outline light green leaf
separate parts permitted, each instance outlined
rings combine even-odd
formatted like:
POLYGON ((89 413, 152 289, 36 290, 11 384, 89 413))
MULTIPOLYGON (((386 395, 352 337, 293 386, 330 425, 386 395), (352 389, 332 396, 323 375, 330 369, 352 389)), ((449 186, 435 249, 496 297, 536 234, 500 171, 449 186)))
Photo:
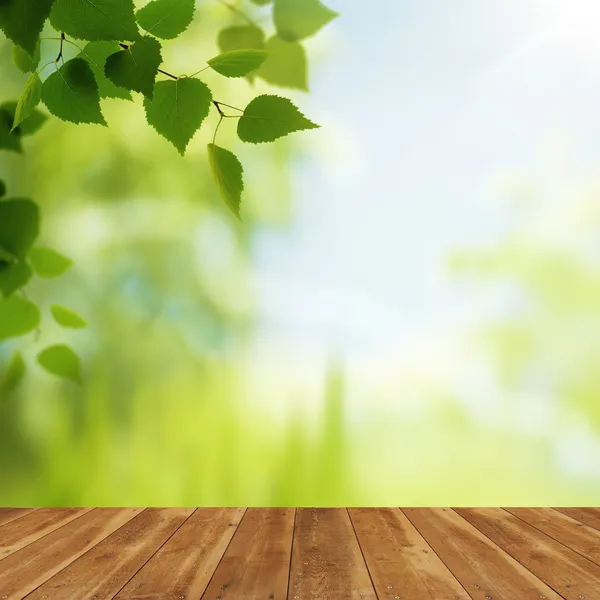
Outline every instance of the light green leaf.
POLYGON ((30 280, 33 274, 31 268, 24 262, 18 262, 16 263, 0 263, 0 294, 6 298, 25 286, 30 280))
POLYGON ((208 115, 212 100, 212 95, 210 90, 201 80, 189 78, 181 78, 173 81, 163 81, 156 83, 152 101, 146 98, 144 102, 148 123, 154 127, 158 133, 164 137, 174 145, 183 156, 190 141, 208 115))
POLYGON ((39 233, 40 217, 38 206, 30 200, 22 199, 0 201, 0 246, 20 261, 25 261, 27 255, 39 233))
POLYGON ((233 213, 239 218, 240 214, 241 195, 244 189, 243 176, 243 168, 237 157, 229 151, 213 144, 208 144, 208 152, 212 173, 222 198, 233 213))
POLYGON ((20 126, 25 120, 32 115, 35 109, 41 100, 42 83, 37 73, 32 73, 27 82, 21 97, 17 105, 12 130, 13 130, 20 126))
POLYGON ((172 39, 177 37, 187 29, 193 20, 195 8, 195 0, 154 0, 138 11, 136 16, 140 27, 153 35, 162 39, 172 39))
POLYGON ((4 107, 0 107, 0 149, 20 153, 22 152, 21 133, 19 130, 12 132, 12 126, 14 119, 14 113, 12 113, 4 107))
POLYGON ((265 81, 276 86, 308 91, 307 72, 307 59, 304 47, 299 42, 286 42, 276 35, 268 40, 266 47, 268 58, 256 74, 265 81))
POLYGON ((30 54, 34 55, 43 26, 50 13, 54 0, 0 0, 0 27, 7 37, 30 54))
POLYGON ((127 49, 123 49, 108 57, 105 67, 105 75, 111 82, 120 87, 143 93, 147 98, 152 98, 155 82, 159 67, 162 61, 161 50, 161 45, 156 39, 146 35, 127 49))
POLYGON ((135 18, 133 0, 56 0, 51 15, 51 23, 56 30, 64 32, 67 36, 90 41, 106 40, 125 41, 132 41, 140 38, 135 18))
POLYGON ((208 61, 210 67, 225 77, 234 78, 244 77, 259 68, 267 58, 267 53, 263 50, 245 49, 247 50, 234 50, 226 52, 208 61))
POLYGON ((100 106, 100 100, 99 89, 89 64, 81 58, 75 58, 65 63, 59 70, 48 77, 42 87, 42 99, 50 112, 61 119, 74 123, 94 123, 106 125, 100 106))
MULTIPOLYGON (((218 34, 218 45, 221 52, 226 52, 234 50, 254 49, 261 50, 265 50, 265 34, 261 28, 250 25, 248 26, 235 26, 224 29, 218 34)), ((250 73, 247 78, 251 83, 254 79, 254 73, 250 73)))
POLYGON ((321 3, 320 0, 275 0, 274 9, 274 20, 277 31, 280 37, 287 41, 296 41, 304 39, 315 34, 339 15, 321 3))
POLYGON ((238 136, 243 142, 258 143, 272 142, 293 132, 318 128, 320 127, 307 119, 294 105, 289 99, 271 95, 264 95, 256 98, 247 106, 238 124, 238 136))
POLYGON ((73 263, 70 259, 51 249, 37 246, 30 251, 29 259, 35 272, 39 277, 48 279, 60 277, 71 267, 73 263))
POLYGON ((55 345, 44 350, 38 355, 37 360, 41 367, 51 374, 78 384, 82 384, 81 367, 81 362, 78 356, 69 346, 63 345, 55 345))
MULTIPOLYGON (((47 121, 48 117, 38 109, 34 109, 28 117, 24 119, 18 128, 13 133, 21 136, 22 137, 31 135, 37 132, 43 125, 47 121)), ((5 102, 0 108, 6 110, 11 116, 13 123, 17 112, 18 102, 11 101, 9 102, 5 102)))
POLYGON ((27 73, 34 71, 40 63, 40 42, 38 41, 33 55, 26 51, 17 45, 13 46, 13 62, 22 72, 27 73))
POLYGON ((12 357, 5 372, 0 386, 0 390, 7 392, 12 391, 17 388, 24 378, 26 371, 26 366, 21 353, 17 351, 12 357))
POLYGON ((86 321, 75 312, 65 307, 57 305, 53 305, 51 308, 51 312, 56 322, 63 327, 74 329, 81 329, 87 327, 86 321))
POLYGON ((120 47, 118 43, 113 41, 95 41, 87 44, 78 56, 86 61, 92 70, 99 88, 99 93, 101 98, 116 98, 128 100, 132 99, 131 94, 126 90, 117 86, 109 80, 107 78, 104 71, 105 64, 108 57, 118 51, 120 47))
POLYGON ((40 322, 40 313, 38 309, 34 304, 18 295, 13 295, 0 301, 0 341, 25 335, 35 330, 38 326, 40 322))

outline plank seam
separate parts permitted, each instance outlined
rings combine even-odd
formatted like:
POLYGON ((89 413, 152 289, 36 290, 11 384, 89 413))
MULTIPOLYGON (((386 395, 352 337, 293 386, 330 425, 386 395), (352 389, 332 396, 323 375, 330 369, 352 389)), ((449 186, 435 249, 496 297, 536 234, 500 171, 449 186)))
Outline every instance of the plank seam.
POLYGON ((518 515, 513 513, 510 509, 505 509, 501 509, 504 510, 521 521, 537 530, 541 533, 554 540, 569 550, 576 553, 583 558, 596 565, 600 567, 600 562, 597 562, 586 556, 577 550, 571 547, 567 544, 556 538, 552 535, 542 530, 536 526, 522 518, 518 515))
POLYGON ((235 530, 221 556, 200 598, 200 600, 203 600, 222 562, 227 553, 227 552, 235 537, 239 528, 246 517, 248 510, 246 506, 243 514, 236 527, 235 530))
MULTIPOLYGON (((23 599, 24 600, 49 581, 64 571, 68 567, 94 549, 99 544, 109 537, 109 536, 118 531, 132 520, 143 513, 146 509, 145 507, 142 511, 125 522, 124 524, 113 531, 109 532, 105 537, 100 540, 85 552, 72 560, 59 571, 53 574, 29 592, 23 599)), ((101 510, 97 507, 96 507, 80 516, 69 523, 72 523, 80 518, 90 514, 95 510, 101 510)), ((51 533, 54 533, 63 528, 60 528, 51 533)), ((15 553, 16 556, 22 549, 15 553)))
MULTIPOLYGON (((31 511, 21 515, 17 516, 10 520, 5 522, 0 525, 0 534, 3 527, 25 517, 34 513, 39 510, 40 510, 41 506, 36 508, 32 508, 32 510, 31 511)), ((8 508, 14 508, 18 509, 20 507, 5 507, 8 508)))
POLYGON ((491 543, 495 546, 503 553, 507 555, 511 559, 516 562, 526 570, 542 583, 547 586, 553 591, 561 598, 564 600, 568 600, 560 593, 549 583, 540 577, 515 557, 490 538, 473 523, 466 518, 462 515, 455 509, 451 508, 460 518, 466 521, 469 525, 473 527, 487 539, 491 543))
POLYGON ((419 536, 423 539, 427 546, 429 547, 442 563, 458 584, 465 592, 468 596, 474 600, 476 600, 475 598, 456 576, 446 563, 438 553, 431 545, 425 537, 420 531, 415 523, 413 523, 408 514, 400 507, 398 508, 402 513, 408 520, 417 532, 419 536))
POLYGON ((290 550, 290 558, 288 576, 288 589, 286 599, 290 600, 291 596, 292 564, 293 559, 294 543, 296 535, 296 525, 298 510, 297 506, 294 510, 294 520, 292 534, 292 540, 290 550))
POLYGON ((369 576, 374 593, 376 598, 379 599, 379 596, 370 570, 363 550, 359 540, 357 532, 348 508, 346 506, 346 512, 351 525, 355 536, 356 542, 360 550, 366 570, 369 576))
MULTIPOLYGON (((33 539, 28 543, 23 546, 16 551, 6 555, 0 556, 0 561, 1 561, 27 548, 32 544, 44 539, 46 537, 58 531, 64 527, 76 521, 91 512, 94 508, 90 508, 90 509, 82 513, 71 520, 65 522, 61 525, 55 529, 49 531, 37 538, 33 539)), ((18 518, 22 518, 34 513, 41 509, 37 509, 31 512, 18 518)), ((9 522, 13 523, 14 521, 9 522)))
POLYGON ((552 508, 552 510, 555 510, 568 517, 571 518, 577 522, 581 523, 596 530, 596 531, 600 531, 600 527, 597 527, 579 519, 576 519, 564 511, 563 508, 557 507, 559 508, 552 508))
POLYGON ((138 574, 154 557, 183 526, 197 511, 199 509, 195 508, 182 522, 175 530, 156 550, 139 568, 124 584, 116 593, 111 596, 109 600, 111 600, 120 594, 123 590, 138 574))

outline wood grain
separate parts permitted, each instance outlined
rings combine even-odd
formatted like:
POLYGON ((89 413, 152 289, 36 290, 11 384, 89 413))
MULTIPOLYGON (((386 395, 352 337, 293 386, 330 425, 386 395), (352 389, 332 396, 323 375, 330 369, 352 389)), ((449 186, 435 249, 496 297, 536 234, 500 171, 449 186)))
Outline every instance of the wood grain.
POLYGON ((600 508, 556 508, 556 510, 595 529, 600 530, 600 508))
POLYGON ((90 597, 95 597, 95 600, 112 600, 116 594, 178 529, 192 513, 193 509, 146 509, 82 556, 27 596, 27 600, 81 600, 82 589, 90 597))
POLYGON ((95 509, 16 552, 1 562, 0 577, 0 597, 7 596, 9 600, 20 600, 33 590, 66 567, 109 535, 140 513, 144 509, 124 508, 116 509, 95 509))
POLYGON ((404 600, 438 600, 442 598, 465 600, 470 598, 463 588, 402 512, 396 508, 384 508, 380 509, 348 509, 379 599, 400 597, 404 600))
POLYGON ((354 531, 347 509, 298 509, 294 534, 294 541, 290 577, 290 599, 313 600, 376 600, 375 592, 354 531))
POLYGON ((565 545, 599 565, 600 565, 600 531, 579 522, 555 510, 548 508, 511 508, 505 510, 540 530, 544 533, 565 545))
POLYGON ((11 522, 0 528, 0 561, 22 548, 90 511, 90 508, 70 508, 60 509, 52 508, 50 509, 41 509, 27 514, 11 522))
POLYGON ((35 508, 0 508, 0 526, 1 526, 12 521, 30 513, 36 510, 35 508))
POLYGON ((560 600, 560 596, 497 546, 453 510, 445 508, 431 509, 410 508, 402 510, 474 600, 521 600, 538 600, 543 597, 549 600, 560 600))
POLYGON ((209 600, 219 598, 223 600, 285 600, 287 596, 288 579, 295 509, 258 509, 254 508, 246 512, 202 599, 209 600))
POLYGON ((598 597, 600 586, 600 567, 501 508, 468 509, 458 509, 459 513, 489 538, 543 581, 563 596, 567 600, 578 600, 582 597, 589 599, 598 597))
POLYGON ((178 600, 182 598, 193 600, 201 598, 244 514, 246 509, 207 509, 201 508, 196 511, 159 551, 116 596, 114 600, 178 600))

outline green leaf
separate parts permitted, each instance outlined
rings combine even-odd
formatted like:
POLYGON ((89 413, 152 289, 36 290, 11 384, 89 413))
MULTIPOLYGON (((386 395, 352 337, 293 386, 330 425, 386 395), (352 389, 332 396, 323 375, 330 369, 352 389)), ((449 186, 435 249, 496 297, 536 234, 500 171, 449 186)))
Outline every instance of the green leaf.
POLYGON ((68 36, 89 41, 108 40, 123 41, 128 40, 132 41, 140 38, 135 18, 133 0, 56 0, 51 15, 51 23, 56 30, 64 32, 68 36))
POLYGON ((272 142, 293 132, 318 128, 320 127, 307 119, 294 105, 289 99, 271 95, 263 95, 254 99, 246 108, 238 124, 238 136, 243 142, 258 143, 272 142))
POLYGON ((37 246, 32 249, 28 257, 35 272, 39 277, 48 279, 60 277, 71 267, 73 263, 70 259, 51 249, 37 246))
POLYGON ((56 345, 45 349, 38 355, 37 360, 41 367, 51 374, 78 384, 82 384, 81 369, 81 362, 78 356, 69 346, 63 345, 56 345))
POLYGON ((239 218, 240 214, 241 195, 244 189, 243 176, 243 168, 237 157, 229 151, 213 144, 208 144, 208 150, 209 160, 214 179, 216 183, 222 198, 233 213, 239 218))
POLYGON ((267 57, 267 53, 263 50, 245 49, 247 50, 232 50, 224 53, 208 61, 210 67, 225 77, 234 78, 242 77, 246 76, 261 66, 267 57))
POLYGON ((160 43, 154 38, 147 36, 132 44, 127 50, 123 49, 108 57, 105 67, 105 75, 111 82, 120 87, 143 93, 147 98, 152 98, 156 77, 162 60, 160 43))
POLYGON ((111 55, 118 51, 120 47, 118 43, 113 41, 95 41, 87 44, 78 56, 87 62, 92 70, 96 80, 99 90, 99 94, 101 98, 115 98, 127 100, 132 100, 131 94, 126 90, 117 86, 106 77, 104 69, 107 58, 111 55))
POLYGON ((41 100, 42 83, 37 73, 32 73, 29 78, 25 86, 24 90, 16 108, 12 130, 13 130, 20 126, 26 119, 30 117, 41 100))
POLYGON ((21 353, 17 351, 12 357, 4 374, 0 388, 1 391, 8 392, 12 391, 17 388, 24 378, 26 371, 26 366, 21 353))
POLYGON ((162 81, 155 84, 154 96, 152 100, 146 98, 144 102, 148 123, 154 127, 158 133, 164 137, 174 145, 183 156, 190 141, 208 115, 212 100, 211 90, 201 80, 190 78, 182 78, 173 81, 162 81))
POLYGON ((43 26, 50 13, 54 0, 0 0, 0 27, 7 37, 30 54, 34 55, 43 26))
POLYGON ((258 77, 271 84, 281 87, 308 91, 307 72, 307 59, 304 47, 299 42, 286 42, 278 36, 274 36, 267 41, 266 48, 268 55, 267 59, 257 73, 258 77))
POLYGON ((75 58, 65 63, 59 70, 48 77, 42 87, 42 99, 50 112, 61 119, 74 123, 94 123, 106 125, 100 106, 100 99, 99 90, 92 70, 88 63, 81 58, 75 58))
MULTIPOLYGON (((43 125, 47 121, 48 117, 38 109, 34 109, 30 115, 26 118, 23 121, 20 125, 13 133, 22 136, 20 137, 32 135, 37 132, 43 125)), ((3 104, 0 108, 6 110, 11 116, 13 123, 15 118, 18 106, 18 102, 11 101, 3 104)))
MULTIPOLYGON (((224 29, 218 34, 218 45, 221 52, 226 52, 236 50, 252 49, 265 50, 265 35, 262 29, 258 27, 250 25, 251 26, 235 26, 224 29)), ((254 79, 254 74, 252 73, 246 77, 251 83, 254 79)))
POLYGON ((30 200, 20 199, 7 200, 0 203, 0 246, 20 261, 24 261, 39 233, 40 216, 38 206, 30 200))
POLYGON ((193 20, 195 9, 195 0, 154 0, 138 11, 136 16, 140 27, 155 36, 162 39, 173 39, 177 37, 187 29, 193 20))
POLYGON ((18 262, 16 263, 0 263, 0 293, 6 298, 25 286, 30 280, 33 274, 31 268, 24 262, 18 262))
POLYGON ((38 41, 33 55, 26 51, 17 45, 13 46, 13 62, 22 72, 26 73, 33 72, 39 64, 40 60, 40 42, 38 41))
POLYGON ((65 307, 57 305, 53 305, 51 308, 51 312, 56 322, 63 327, 74 329, 81 329, 87 327, 86 321, 75 312, 65 307))
POLYGON ((21 135, 20 131, 12 131, 12 125, 14 118, 14 113, 12 113, 4 107, 0 107, 0 149, 21 153, 22 152, 21 135))
POLYGON ((298 41, 309 37, 315 34, 339 15, 324 5, 318 0, 275 0, 274 9, 274 20, 277 31, 280 37, 287 41, 298 41))
POLYGON ((25 335, 35 330, 38 326, 40 322, 40 313, 38 309, 34 304, 18 295, 14 295, 0 301, 0 341, 25 335))

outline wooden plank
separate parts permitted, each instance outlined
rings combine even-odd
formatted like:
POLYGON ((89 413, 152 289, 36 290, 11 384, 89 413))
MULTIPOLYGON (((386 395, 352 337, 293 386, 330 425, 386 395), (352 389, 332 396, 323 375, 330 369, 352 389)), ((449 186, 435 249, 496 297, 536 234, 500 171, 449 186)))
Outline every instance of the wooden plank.
POLYGON ((290 599, 349 600, 376 600, 376 595, 349 516, 346 509, 298 509, 296 520, 290 577, 290 599))
POLYGON ((511 508, 507 511, 518 517, 592 561, 600 566, 600 531, 581 523, 558 511, 548 508, 511 508))
POLYGON ((35 508, 0 508, 0 526, 1 526, 30 513, 36 510, 35 508))
POLYGON ((404 600, 437 600, 444 598, 459 600, 470 600, 468 594, 402 512, 396 508, 383 508, 381 509, 350 509, 349 513, 379 599, 400 597, 404 600))
POLYGON ((192 513, 193 509, 147 509, 131 520, 27 596, 27 600, 81 600, 83 589, 87 597, 93 597, 97 600, 111 600, 158 550, 181 526, 192 513))
POLYGON ((156 599, 175 600, 182 598, 193 600, 201 598, 244 514, 245 509, 198 509, 123 589, 114 600, 152 600, 156 599))
POLYGON ((57 530, 16 552, 1 562, 0 574, 0 597, 7 596, 9 600, 20 600, 32 591, 71 563, 138 514, 144 509, 139 508, 115 509, 95 509, 57 530))
POLYGON ((25 515, 0 528, 0 561, 22 548, 90 511, 90 508, 67 508, 63 509, 40 509, 25 515))
POLYGON ((226 552, 202 598, 208 600, 219 598, 223 600, 286 600, 295 509, 249 509, 245 514, 226 552))
POLYGON ((528 599, 545 598, 549 600, 560 600, 560 596, 492 542, 453 510, 445 508, 429 509, 410 508, 402 510, 474 600, 528 599))
POLYGON ((501 508, 491 508, 473 509, 458 509, 461 515, 476 527, 485 535, 542 580, 568 600, 578 600, 583 597, 587 599, 597 598, 600 588, 600 567, 501 508))
POLYGON ((600 530, 600 508, 555 508, 560 512, 572 518, 598 530, 600 530))

